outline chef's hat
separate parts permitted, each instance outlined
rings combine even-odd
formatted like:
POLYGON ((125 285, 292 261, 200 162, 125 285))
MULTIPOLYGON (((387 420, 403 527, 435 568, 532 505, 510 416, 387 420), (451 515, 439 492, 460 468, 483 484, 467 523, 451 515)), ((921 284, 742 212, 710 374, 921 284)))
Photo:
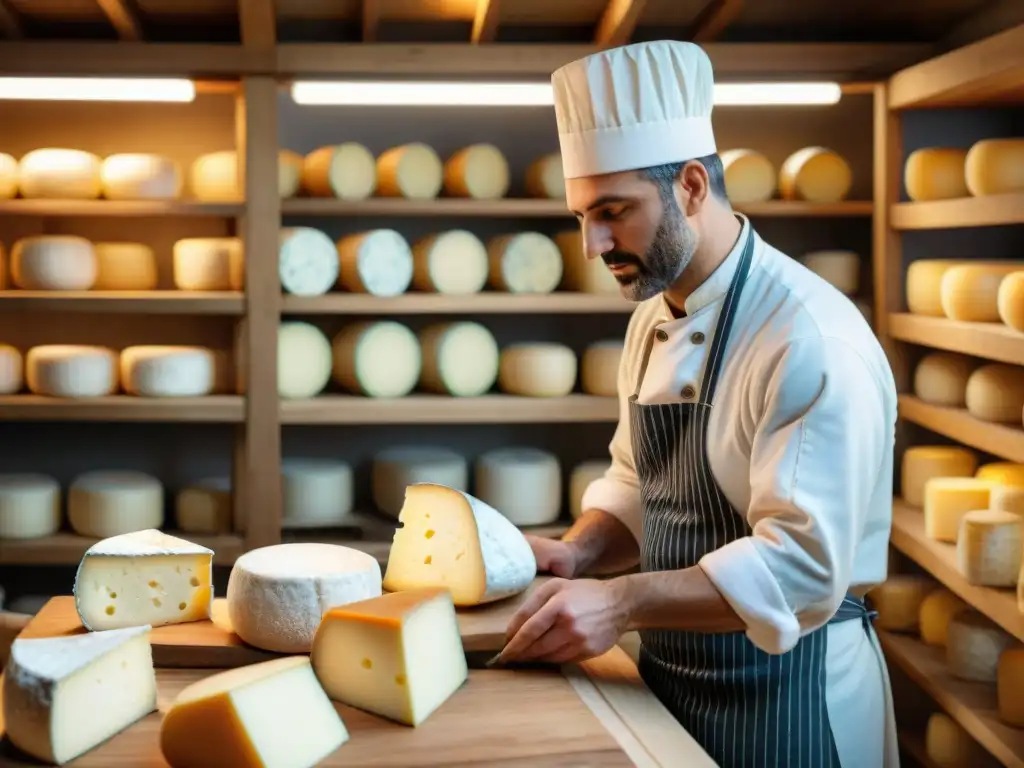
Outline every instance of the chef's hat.
POLYGON ((565 179, 618 172, 690 160, 717 152, 711 121, 714 82, 711 62, 701 47, 688 42, 658 41, 628 45, 597 53, 565 65, 552 74, 552 85, 565 179))

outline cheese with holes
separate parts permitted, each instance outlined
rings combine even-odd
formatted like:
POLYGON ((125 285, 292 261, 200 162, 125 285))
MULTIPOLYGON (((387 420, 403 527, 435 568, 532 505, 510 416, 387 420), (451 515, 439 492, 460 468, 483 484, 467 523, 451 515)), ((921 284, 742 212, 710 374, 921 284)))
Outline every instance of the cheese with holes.
POLYGON ((836 152, 820 146, 812 146, 801 149, 790 155, 782 164, 779 175, 779 191, 783 200, 801 200, 818 203, 832 203, 844 200, 850 191, 852 184, 852 171, 847 161, 836 152))
POLYGON ((721 152, 720 157, 724 170, 724 180, 726 192, 731 203, 740 205, 767 201, 773 197, 777 184, 776 169, 769 159, 761 153, 751 149, 734 149, 721 152))
POLYGON ((442 161, 434 149, 424 143, 414 142, 392 148, 381 154, 377 159, 378 194, 387 197, 401 197, 411 199, 435 199, 441 191, 444 180, 444 169, 442 161))
POLYGON ((1015 642, 1014 638, 982 614, 973 609, 959 614, 950 623, 947 635, 947 668, 952 675, 965 680, 988 683, 996 683, 998 663, 1000 654, 1015 642))
POLYGON ((973 372, 968 380, 965 393, 966 408, 971 415, 980 420, 995 423, 1018 424, 1024 409, 1024 367, 1001 363, 990 363, 981 366, 973 372))
POLYGON ((343 525, 348 521, 353 510, 353 475, 351 466, 343 461, 331 459, 309 459, 287 458, 282 461, 282 494, 283 498, 281 526, 285 529, 317 528, 343 525))
POLYGON ((811 252, 804 255, 801 261, 807 268, 832 285, 838 290, 848 296, 852 296, 857 293, 860 287, 860 279, 861 263, 859 255, 855 252, 842 250, 825 250, 811 252))
POLYGON ((552 293, 562 280, 562 258, 561 251, 551 238, 538 232, 522 232, 517 234, 508 234, 491 238, 488 242, 489 269, 488 282, 492 289, 513 293, 552 293))
POLYGON ((115 629, 146 624, 155 627, 210 619, 213 599, 213 550, 153 529, 147 529, 107 538, 91 546, 84 554, 75 577, 74 590, 76 608, 83 625, 90 630, 115 629))
POLYGON ((79 475, 71 482, 68 493, 68 519, 73 530, 80 535, 97 538, 109 538, 148 529, 159 529, 164 523, 164 491, 159 479, 144 473, 133 471, 93 471, 79 475))
POLYGON ((339 256, 334 243, 324 232, 308 227, 282 228, 279 237, 279 250, 278 269, 280 282, 284 291, 290 294, 305 296, 318 296, 327 293, 337 282, 339 274, 339 256))
POLYGON ((210 394, 214 390, 215 376, 215 360, 212 350, 200 347, 186 346, 155 346, 132 346, 123 350, 120 359, 121 379, 124 390, 129 394, 146 397, 196 397, 210 394))
POLYGON ((489 392, 497 380, 499 368, 499 348, 493 334, 481 324, 467 320, 448 323, 437 323, 424 327, 418 335, 422 354, 422 368, 419 381, 421 388, 427 391, 459 397, 477 397, 489 392))
POLYGON ((975 264, 961 264, 953 267, 943 274, 941 285, 941 302, 944 315, 949 319, 970 322, 999 322, 998 297, 1000 282, 1010 273, 1024 269, 1024 262, 1014 262, 975 264))
POLYGON ((593 460, 581 463, 574 468, 570 476, 569 489, 569 503, 571 516, 574 520, 579 518, 584 511, 582 507, 582 499, 589 485, 596 480, 603 477, 611 466, 611 462, 607 460, 593 460))
POLYGON ((102 191, 101 170, 101 159, 93 153, 75 149, 51 148, 42 148, 31 151, 22 157, 19 164, 19 188, 23 198, 72 199, 94 199, 99 197, 102 191))
MULTIPOLYGON (((322 331, 314 325, 298 321, 290 321, 279 324, 277 344, 277 379, 279 396, 284 399, 304 399, 313 397, 321 393, 330 381, 332 365, 331 343, 322 331)), ((247 387, 245 372, 247 362, 248 324, 243 320, 237 327, 235 346, 235 368, 236 390, 238 394, 245 394, 247 387)))
POLYGON ((290 656, 220 672, 185 687, 172 702, 160 724, 160 747, 163 757, 172 768, 197 768, 201 766, 230 766, 234 768, 302 768, 319 764, 349 740, 349 734, 340 716, 319 682, 307 656, 290 656))
POLYGON ((12 156, 5 153, 0 153, 0 199, 10 199, 16 197, 18 192, 18 161, 12 156))
POLYGON ((578 228, 557 233, 553 239, 562 254, 563 270, 560 288, 566 290, 592 294, 611 295, 621 296, 621 286, 601 257, 588 258, 585 252, 582 235, 578 228))
POLYGON ((184 183, 182 169, 178 163, 170 158, 150 153, 123 153, 111 155, 103 160, 101 168, 101 180, 103 196, 109 200, 174 199, 180 197, 184 183))
POLYGON ((11 249, 10 264, 11 277, 14 285, 21 289, 43 291, 80 291, 92 288, 97 278, 97 260, 93 244, 85 238, 69 235, 39 235, 26 237, 16 241, 11 249))
POLYGON ((991 510, 1001 510, 1013 513, 1020 516, 1024 516, 1024 486, 998 486, 992 489, 990 501, 991 510))
MULTIPOLYGON (((233 150, 223 150, 201 155, 194 160, 189 169, 189 188, 196 199, 203 202, 237 202, 244 199, 244 191, 240 183, 237 153, 233 150)), ((289 150, 280 150, 278 156, 278 197, 285 198, 296 195, 301 175, 302 158, 289 150)))
POLYGON ((966 388, 969 377, 978 366, 978 361, 964 355, 946 352, 933 352, 923 356, 915 369, 913 385, 914 394, 922 401, 937 405, 960 408, 965 405, 966 388))
POLYGON ((339 144, 321 147, 306 155, 303 161, 301 184, 303 190, 309 195, 315 197, 331 197, 349 201, 366 199, 374 193, 377 183, 376 161, 372 153, 363 145, 355 142, 344 142, 339 144))
POLYGON ((902 496, 907 503, 916 507, 923 507, 925 502, 925 485, 931 478, 954 477, 968 478, 974 475, 978 465, 977 455, 969 449, 961 446, 911 446, 904 451, 901 470, 902 496))
POLYGON ((907 157, 904 169, 904 181, 908 197, 913 201, 928 201, 967 197, 968 191, 965 179, 965 162, 968 150, 958 148, 944 147, 929 147, 916 150, 907 157))
POLYGON ((0 474, 0 539, 32 539, 56 534, 61 526, 61 490, 58 481, 51 476, 35 473, 0 474))
POLYGON ((158 283, 158 268, 155 253, 151 247, 142 243, 122 242, 98 242, 93 244, 97 267, 97 275, 91 289, 101 291, 105 290, 122 291, 140 291, 157 289, 158 283))
POLYGON ((525 174, 525 189, 529 197, 555 199, 565 199, 566 194, 562 160, 559 151, 541 156, 530 163, 525 174))
POLYGON ((1020 696, 1024 688, 1024 646, 1016 644, 1003 652, 998 662, 996 686, 997 690, 997 708, 999 719, 1011 726, 1018 728, 1024 727, 1024 697, 1020 696))
POLYGON ((971 585, 994 587, 1016 587, 1018 580, 1024 546, 1021 527, 1024 521, 1017 515, 1007 511, 984 509, 967 512, 963 517, 957 540, 957 562, 959 571, 971 585))
POLYGON ((412 282, 414 263, 412 251, 406 239, 397 231, 390 229, 378 229, 341 238, 336 245, 339 262, 339 284, 347 291, 385 297, 403 294, 412 282))
POLYGON ((0 395, 16 394, 20 391, 24 382, 24 361, 21 352, 12 346, 0 343, 0 395))
POLYGON ((398 517, 404 504, 406 487, 418 483, 429 483, 446 486, 461 491, 469 489, 469 475, 468 462, 462 455, 441 446, 398 446, 381 451, 375 455, 372 464, 372 495, 375 506, 381 512, 394 518, 398 517))
POLYGON ((924 489, 924 519, 926 536, 934 540, 955 543, 958 537, 961 521, 967 512, 988 509, 993 483, 971 477, 932 477, 926 481, 924 489))
POLYGON ((496 601, 524 592, 536 577, 537 565, 530 545, 515 525, 494 508, 468 493, 439 485, 422 483, 408 486, 399 519, 401 525, 395 533, 383 582, 384 589, 394 592, 425 587, 445 587, 451 590, 453 600, 456 606, 472 606, 496 601))
POLYGON ((148 626, 134 626, 128 628, 44 638, 20 638, 14 640, 3 678, 4 727, 7 738, 19 749, 44 763, 63 765, 93 749, 157 709, 157 686, 148 626))
POLYGON ((1024 138, 998 138, 981 140, 972 145, 966 156, 965 167, 966 185, 972 195, 977 196, 1017 193, 1024 191, 1024 138))
POLYGON ((478 199, 498 199, 504 197, 508 190, 510 179, 508 163, 503 153, 494 145, 487 143, 477 143, 456 151, 444 164, 443 171, 444 182, 443 189, 448 196, 478 199))
POLYGON ((468 680, 468 669, 457 617, 450 592, 441 587, 391 593, 327 611, 316 634, 310 659, 320 684, 331 699, 410 726, 419 726, 468 680))
POLYGON ((1018 463, 1001 461, 988 463, 978 468, 975 476, 980 479, 989 480, 997 484, 1015 486, 1024 486, 1024 463, 1018 463))
POLYGON ((244 249, 241 239, 236 237, 204 237, 179 239, 173 246, 173 273, 175 287, 181 290, 196 291, 241 291, 244 286, 244 249))
POLYGON ((991 763, 991 758, 984 748, 979 744, 955 721, 943 712, 936 712, 930 716, 926 727, 925 748, 928 758, 940 768, 958 768, 962 766, 986 766, 991 763))
POLYGON ((178 529, 187 534, 216 535, 232 532, 233 524, 233 501, 230 478, 225 476, 200 479, 181 489, 175 497, 175 515, 178 529))
POLYGON ((945 647, 949 623, 958 615, 971 607, 967 603, 947 589, 938 588, 928 594, 921 603, 919 614, 919 625, 921 640, 927 644, 941 647, 945 647))
POLYGON ((623 350, 623 342, 616 340, 607 340, 590 344, 583 352, 580 363, 580 372, 581 387, 584 392, 592 395, 613 397, 617 395, 617 381, 619 367, 623 350))
POLYGON ((875 625, 880 629, 902 632, 912 632, 917 630, 919 625, 921 605, 928 595, 936 589, 937 585, 932 579, 922 576, 897 574, 891 576, 870 591, 870 598, 879 615, 875 625))
POLYGON ((475 494, 480 500, 499 511, 516 526, 536 526, 552 524, 560 517, 563 504, 562 471, 558 457, 549 451, 530 447, 515 447, 492 450, 484 453, 476 460, 474 481, 475 494))
POLYGON ((1014 330, 1024 333, 1024 270, 1011 273, 1003 278, 1000 284, 997 296, 997 311, 1002 322, 1014 330))
POLYGON ((535 397, 562 397, 571 393, 576 383, 578 363, 575 353, 567 345, 545 342, 512 344, 501 351, 498 380, 499 388, 507 394, 535 397))
POLYGON ((333 339, 333 376, 335 381, 347 391, 377 398, 403 397, 413 391, 419 379, 423 367, 419 339, 408 327, 393 320, 356 322, 345 327, 333 339))
POLYGON ((487 283, 489 267, 488 254, 483 242, 475 235, 467 230, 453 229, 419 239, 412 246, 414 264, 412 286, 420 291, 457 295, 475 294, 481 291, 487 283))
POLYGON ((118 353, 103 347, 80 345, 44 345, 31 348, 27 354, 25 362, 25 377, 28 388, 33 394, 70 398, 98 397, 116 393, 119 384, 118 353))
POLYGON ((323 613, 329 609, 382 594, 380 566, 374 556, 345 546, 314 543, 296 543, 269 546, 248 551, 236 560, 229 577, 227 597, 231 623, 236 633, 246 642, 261 649, 283 653, 308 653, 323 613))

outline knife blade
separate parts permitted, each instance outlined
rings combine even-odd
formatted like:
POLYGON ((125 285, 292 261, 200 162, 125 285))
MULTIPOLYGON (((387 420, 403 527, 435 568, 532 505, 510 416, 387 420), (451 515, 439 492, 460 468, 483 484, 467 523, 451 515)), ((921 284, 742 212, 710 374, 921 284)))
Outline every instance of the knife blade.
POLYGON ((489 651, 466 651, 467 666, 471 669, 539 670, 550 671, 556 671, 561 668, 561 664, 539 661, 518 661, 502 662, 500 658, 501 652, 493 654, 489 651))

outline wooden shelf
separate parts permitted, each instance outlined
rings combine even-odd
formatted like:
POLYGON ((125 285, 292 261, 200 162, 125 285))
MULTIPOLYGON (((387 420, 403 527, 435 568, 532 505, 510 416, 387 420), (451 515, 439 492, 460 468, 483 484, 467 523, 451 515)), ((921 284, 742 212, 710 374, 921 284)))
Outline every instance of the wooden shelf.
POLYGON ((996 690, 994 685, 960 680, 947 673, 944 650, 929 646, 915 638, 879 630, 878 635, 888 660, 900 666, 915 683, 932 698, 977 741, 1004 765, 1010 768, 1024 768, 1024 730, 1003 724, 997 717, 996 690))
POLYGON ((955 545, 931 540, 925 535, 923 513, 918 509, 910 506, 900 499, 895 499, 893 509, 893 519, 891 533, 891 545, 914 561, 950 590, 1018 639, 1024 641, 1024 614, 1018 610, 1015 589, 999 589, 972 585, 961 575, 957 566, 955 545))
POLYGON ((891 227, 896 230, 927 230, 997 226, 1024 223, 1024 193, 1015 193, 926 202, 901 202, 892 206, 890 214, 891 227))
POLYGON ((168 290, 140 291, 37 291, 9 290, 0 292, 0 312, 7 311, 73 312, 106 313, 220 315, 240 315, 244 313, 244 295, 238 292, 199 292, 168 290))
POLYGON ((909 730, 905 727, 899 728, 898 739, 900 745, 906 754, 910 756, 921 768, 940 768, 928 757, 926 746, 924 733, 909 730))
POLYGON ((87 216, 136 217, 159 216, 208 217, 236 217, 244 213, 244 203, 206 203, 191 201, 140 200, 136 201, 23 199, 22 199, 0 200, 0 216, 87 216))
POLYGON ((93 398, 66 399, 32 395, 0 396, 0 421, 94 421, 127 422, 196 422, 239 423, 244 420, 244 397, 232 395, 220 395, 192 398, 146 398, 124 395, 93 398))
POLYGON ((889 315, 889 333, 895 339, 912 344, 959 353, 1016 365, 1024 365, 1024 333, 1016 331, 1002 323, 978 323, 954 321, 950 319, 902 313, 894 313, 889 315))
POLYGON ((517 294, 488 291, 483 293, 464 295, 446 295, 427 293, 410 293, 394 297, 378 297, 364 294, 336 293, 311 297, 286 295, 282 297, 282 314, 385 314, 522 314, 526 313, 547 314, 586 314, 631 313, 637 305, 617 295, 602 295, 561 291, 548 294, 517 294))
POLYGON ((391 399, 341 395, 326 395, 307 400, 281 401, 280 418, 282 424, 493 424, 519 423, 614 422, 618 420, 618 398, 574 394, 566 397, 536 398, 494 394, 471 398, 460 398, 437 395, 415 395, 391 399))
MULTIPOLYGON (((99 540, 71 533, 59 533, 53 536, 24 540, 0 540, 0 565, 77 565, 88 548, 99 540)), ((214 562, 218 565, 231 566, 245 550, 242 537, 235 535, 206 536, 180 533, 176 531, 167 531, 173 535, 183 537, 192 542, 212 549, 215 553, 214 562)))
POLYGON ((963 444, 1000 457, 1009 461, 1024 463, 1024 429, 1019 425, 1015 426, 990 423, 974 418, 965 410, 927 404, 910 395, 899 395, 899 417, 963 444))
POLYGON ((843 201, 835 203, 815 203, 798 201, 771 200, 763 203, 739 204, 733 206, 735 210, 753 217, 795 217, 799 218, 814 217, 830 218, 835 217, 871 217, 874 207, 872 201, 843 201))

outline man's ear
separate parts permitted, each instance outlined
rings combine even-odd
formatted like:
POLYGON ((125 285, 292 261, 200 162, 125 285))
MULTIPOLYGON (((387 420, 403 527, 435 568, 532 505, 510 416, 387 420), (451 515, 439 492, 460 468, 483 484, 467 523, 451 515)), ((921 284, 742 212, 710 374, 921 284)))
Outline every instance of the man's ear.
POLYGON ((702 163, 696 160, 692 160, 685 163, 680 170, 674 185, 677 203, 685 216, 691 217, 699 213, 711 193, 709 176, 707 170, 702 163))

